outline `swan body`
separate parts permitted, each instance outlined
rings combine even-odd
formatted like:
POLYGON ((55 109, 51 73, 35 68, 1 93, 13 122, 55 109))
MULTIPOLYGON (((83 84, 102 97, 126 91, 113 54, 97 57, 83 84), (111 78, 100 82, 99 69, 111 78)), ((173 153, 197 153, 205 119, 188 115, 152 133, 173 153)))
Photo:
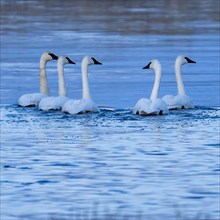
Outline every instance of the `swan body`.
POLYGON ((38 106, 38 105, 42 98, 46 98, 45 97, 50 95, 47 79, 46 72, 46 65, 48 61, 52 60, 56 60, 59 58, 51 52, 50 51, 46 51, 41 55, 40 62, 40 91, 39 93, 25 94, 20 97, 18 101, 19 106, 28 107, 38 106))
POLYGON ((53 96, 51 97, 46 97, 41 100, 39 104, 39 109, 44 111, 53 110, 60 110, 64 104, 64 103, 68 101, 70 99, 66 96, 59 96, 55 97, 53 96))
POLYGON ((161 73, 161 66, 158 60, 152 60, 148 65, 143 68, 144 69, 154 69, 155 71, 155 79, 154 84, 151 95, 150 99, 142 98, 137 102, 133 109, 133 113, 136 114, 147 116, 148 115, 161 115, 170 113, 165 103, 162 99, 158 98, 159 89, 160 85, 161 73))
POLYGON ((64 56, 60 56, 58 59, 57 63, 58 75, 58 84, 59 90, 58 92, 59 96, 55 97, 54 96, 48 97, 43 98, 40 102, 39 105, 39 109, 44 111, 51 110, 60 110, 64 104, 64 103, 68 101, 70 99, 67 97, 66 86, 65 88, 64 72, 63 68, 65 64, 75 64, 74 62, 69 59, 69 58, 64 56))
POLYGON ((171 95, 167 95, 162 98, 163 100, 166 104, 169 110, 182 109, 190 109, 195 108, 195 107, 190 97, 186 95, 177 95, 175 96, 171 95))
POLYGON ((186 95, 185 89, 183 84, 181 71, 182 65, 189 63, 197 63, 187 57, 185 57, 180 55, 180 56, 177 57, 175 64, 175 70, 177 85, 178 90, 178 94, 175 96, 171 95, 167 95, 162 98, 163 100, 166 104, 169 110, 177 109, 190 109, 195 107, 190 97, 186 95))
POLYGON ((64 112, 70 114, 78 114, 90 112, 99 112, 99 109, 96 104, 92 101, 89 87, 88 76, 87 70, 89 65, 98 64, 103 64, 99 62, 94 58, 89 56, 85 56, 82 61, 81 69, 82 73, 82 88, 83 90, 82 99, 78 100, 69 100, 63 105, 62 110, 64 112))
POLYGON ((38 105, 41 100, 42 99, 46 97, 47 97, 47 95, 42 93, 34 93, 32 94, 25 94, 20 97, 18 101, 19 105, 25 107, 31 107, 38 106, 38 105))
POLYGON ((165 102, 169 109, 169 106, 172 106, 173 108, 177 108, 178 106, 174 99, 176 97, 172 95, 166 95, 164 96, 163 96, 162 100, 165 102))
POLYGON ((157 115, 168 114, 169 112, 165 103, 159 98, 152 100, 144 98, 141 98, 136 104, 133 111, 134 114, 145 115, 143 116, 152 115, 157 115))
POLYGON ((62 111, 69 114, 78 114, 90 112, 99 112, 99 108, 97 106, 92 100, 93 99, 89 99, 73 100, 71 99, 66 102, 62 108, 62 111))

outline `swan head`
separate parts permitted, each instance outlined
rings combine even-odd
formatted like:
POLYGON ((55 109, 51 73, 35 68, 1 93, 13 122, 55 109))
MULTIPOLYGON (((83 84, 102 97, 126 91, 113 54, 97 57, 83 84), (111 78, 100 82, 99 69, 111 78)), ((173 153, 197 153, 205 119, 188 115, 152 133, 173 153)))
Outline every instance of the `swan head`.
POLYGON ((55 54, 50 51, 46 51, 42 54, 41 59, 44 60, 46 62, 52 60, 57 60, 58 58, 55 54))
POLYGON ((82 61, 82 64, 89 65, 94 65, 92 64, 98 65, 102 65, 102 63, 98 61, 93 57, 87 55, 85 56, 84 57, 82 61))
POLYGON ((196 63, 196 62, 187 57, 181 55, 177 57, 176 62, 176 63, 180 63, 178 64, 183 65, 189 63, 196 63))
POLYGON ((145 69, 155 69, 153 70, 160 68, 161 70, 161 65, 159 61, 156 59, 155 59, 150 62, 144 67, 142 68, 145 69))
POLYGON ((63 56, 59 56, 58 61, 58 63, 63 65, 68 64, 74 64, 76 63, 71 60, 69 60, 71 59, 67 57, 62 55, 63 56))

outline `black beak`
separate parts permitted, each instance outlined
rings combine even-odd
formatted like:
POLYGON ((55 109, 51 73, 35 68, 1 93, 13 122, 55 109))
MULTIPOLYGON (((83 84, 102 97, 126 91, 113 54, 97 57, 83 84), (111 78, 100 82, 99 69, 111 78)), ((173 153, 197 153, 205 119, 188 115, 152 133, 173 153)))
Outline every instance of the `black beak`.
POLYGON ((196 62, 192 60, 187 57, 184 58, 186 59, 188 63, 196 63, 196 62))
POLYGON ((91 60, 92 59, 95 65, 96 64, 102 65, 102 63, 98 61, 94 58, 92 56, 91 60))
POLYGON ((77 64, 71 60, 67 57, 65 58, 68 60, 69 64, 77 64))
POLYGON ((149 64, 142 68, 145 69, 150 69, 150 67, 151 61, 149 64))
POLYGON ((52 53, 49 53, 49 54, 52 58, 53 60, 57 60, 59 58, 57 56, 52 53))

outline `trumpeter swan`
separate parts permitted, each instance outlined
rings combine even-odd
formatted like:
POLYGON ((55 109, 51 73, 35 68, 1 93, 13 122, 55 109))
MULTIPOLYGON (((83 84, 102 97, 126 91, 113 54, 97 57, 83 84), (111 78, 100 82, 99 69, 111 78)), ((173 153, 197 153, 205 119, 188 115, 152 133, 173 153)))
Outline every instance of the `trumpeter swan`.
POLYGON ((160 88, 161 70, 161 66, 159 61, 155 59, 142 69, 153 69, 155 72, 155 77, 154 84, 150 98, 151 99, 142 98, 137 102, 133 109, 133 113, 135 114, 144 115, 157 115, 168 114, 168 109, 166 105, 162 99, 158 98, 159 88, 160 88))
POLYGON ((71 99, 69 100, 63 105, 62 110, 63 112, 71 114, 76 114, 90 112, 99 112, 99 109, 96 104, 92 101, 89 87, 88 74, 88 66, 91 65, 96 64, 94 65, 100 64, 98 65, 102 64, 94 58, 87 55, 83 58, 81 67, 82 79, 82 99, 78 100, 73 100, 71 99))
POLYGON ((41 100, 39 104, 39 109, 42 110, 46 111, 47 110, 60 110, 66 101, 68 101, 67 93, 65 84, 64 75, 64 65, 67 64, 75 64, 75 63, 65 56, 59 56, 57 63, 58 77, 58 88, 59 88, 57 97, 49 96, 51 97, 46 97, 41 100))
POLYGON ((59 58, 51 52, 50 51, 46 51, 41 55, 40 62, 40 93, 33 93, 25 94, 20 97, 18 101, 18 103, 20 106, 29 107, 38 106, 38 105, 42 98, 43 98, 50 95, 47 78, 46 71, 46 65, 48 61, 52 60, 56 60, 59 58))
POLYGON ((181 74, 182 65, 189 63, 197 63, 187 57, 181 55, 177 57, 175 64, 175 71, 177 84, 178 94, 175 96, 171 95, 167 95, 162 98, 163 100, 166 104, 169 110, 178 109, 189 109, 194 108, 194 105, 192 101, 188 95, 187 97, 182 79, 182 72, 181 74))

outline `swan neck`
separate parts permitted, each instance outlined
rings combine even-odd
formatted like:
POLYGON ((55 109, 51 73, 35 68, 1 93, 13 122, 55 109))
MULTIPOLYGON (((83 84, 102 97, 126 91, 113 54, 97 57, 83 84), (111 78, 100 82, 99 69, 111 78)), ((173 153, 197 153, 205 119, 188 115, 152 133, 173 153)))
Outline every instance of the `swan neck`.
POLYGON ((152 92, 150 98, 152 100, 156 99, 157 97, 158 99, 159 90, 160 86, 161 72, 161 67, 157 67, 157 69, 155 69, 155 78, 153 87, 152 92))
POLYGON ((64 71, 64 65, 62 63, 58 62, 57 64, 58 72, 58 95, 61 96, 67 96, 66 86, 65 86, 64 71))
POLYGON ((46 63, 48 63, 41 58, 40 63, 40 93, 41 93, 45 94, 49 96, 50 94, 48 86, 47 76, 46 73, 46 63))
POLYGON ((178 61, 175 65, 175 70, 177 85, 178 91, 178 95, 185 95, 185 90, 184 85, 182 79, 182 72, 181 74, 182 63, 181 65, 178 61))
POLYGON ((83 92, 82 97, 84 99, 91 99, 90 91, 89 87, 88 74, 88 65, 84 63, 82 63, 82 88, 83 92))

